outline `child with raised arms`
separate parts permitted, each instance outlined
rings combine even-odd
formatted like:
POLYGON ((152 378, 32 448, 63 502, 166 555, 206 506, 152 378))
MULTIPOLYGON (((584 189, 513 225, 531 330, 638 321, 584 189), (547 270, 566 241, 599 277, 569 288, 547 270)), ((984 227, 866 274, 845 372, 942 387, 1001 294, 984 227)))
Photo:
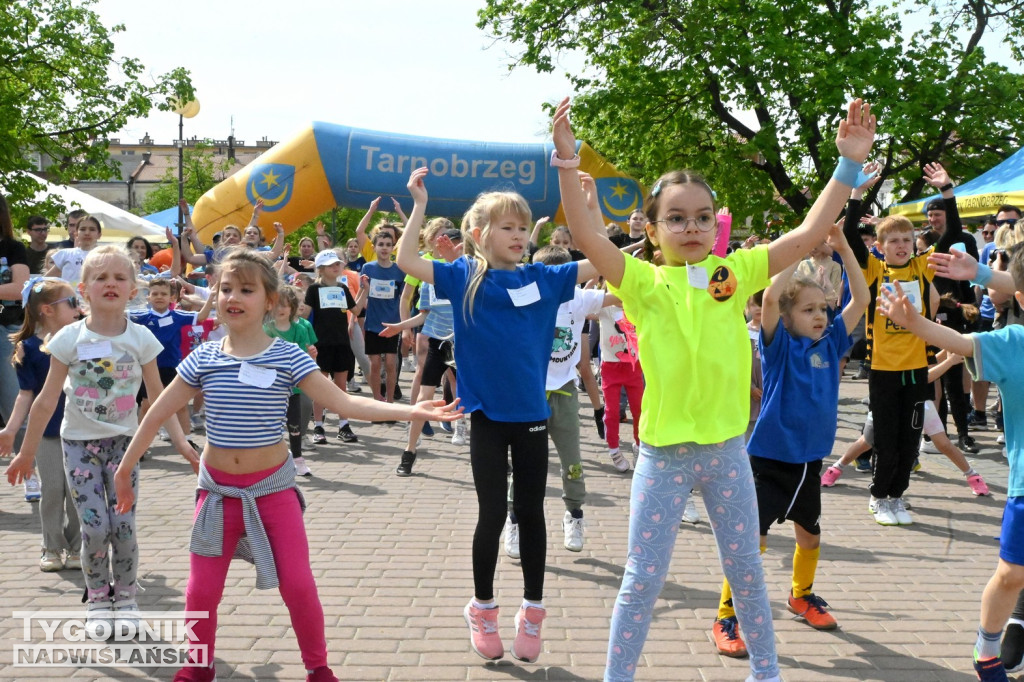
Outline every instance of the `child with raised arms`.
MULTIPOLYGON (((204 343, 180 364, 178 375, 144 419, 114 477, 120 510, 133 503, 131 471, 158 430, 159 423, 180 409, 200 389, 206 397, 207 442, 199 469, 199 492, 192 536, 189 581, 186 591, 186 611, 207 611, 211 616, 196 623, 194 644, 206 646, 206 666, 185 666, 174 677, 175 682, 212 681, 217 609, 232 556, 251 557, 257 568, 257 589, 279 588, 290 614, 309 682, 333 682, 337 679, 328 667, 323 613, 309 562, 308 544, 302 517, 303 501, 295 485, 295 468, 289 460, 284 428, 288 400, 294 386, 330 409, 362 419, 458 419, 454 404, 422 403, 412 406, 389 405, 349 396, 320 373, 306 349, 265 334, 264 323, 277 302, 279 279, 270 262, 254 250, 235 249, 223 259, 217 295, 217 316, 228 333, 219 343, 204 343), (244 546, 238 543, 243 533, 248 538, 244 546)), ((193 664, 204 662, 198 649, 193 649, 193 664)))
MULTIPOLYGON (((22 448, 7 469, 8 480, 14 485, 30 473, 45 429, 58 404, 62 387, 67 399, 60 431, 65 470, 81 525, 81 557, 86 586, 87 614, 86 631, 91 638, 102 639, 135 627, 139 615, 136 597, 139 556, 135 519, 134 500, 138 482, 137 458, 125 467, 121 465, 129 443, 138 426, 135 397, 143 380, 151 397, 159 396, 162 390, 156 360, 163 347, 149 330, 126 319, 126 306, 135 294, 135 266, 125 249, 107 244, 90 250, 82 265, 79 290, 90 310, 85 318, 66 326, 49 340, 50 366, 44 386, 32 405, 22 448), (115 489, 113 473, 120 466, 124 473, 123 486, 115 489)), ((168 415, 153 426, 158 429, 163 420, 177 450, 198 468, 198 461, 177 420, 168 415)))
POLYGON ((701 177, 686 171, 669 172, 655 182, 644 204, 647 240, 663 254, 663 266, 624 256, 607 238, 600 224, 589 211, 577 171, 576 141, 569 123, 569 99, 558 105, 553 122, 554 150, 551 163, 558 167, 563 206, 575 241, 609 283, 637 330, 639 353, 647 381, 640 425, 641 446, 632 485, 628 554, 624 576, 612 617, 605 681, 632 681, 648 632, 655 602, 665 582, 684 506, 692 488, 700 487, 727 579, 745 587, 733 597, 737 615, 750 643, 751 680, 779 680, 771 611, 764 583, 758 540, 758 514, 753 478, 744 445, 749 412, 750 343, 742 312, 748 297, 768 284, 768 278, 796 262, 827 236, 873 143, 876 124, 869 105, 853 100, 839 126, 836 143, 842 158, 834 174, 798 228, 763 247, 737 251, 725 258, 711 255, 717 223, 714 193, 701 177))
MULTIPOLYGON (((838 627, 834 616, 826 610, 829 605, 812 591, 820 550, 821 487, 820 476, 823 459, 832 453, 838 416, 840 360, 851 343, 846 327, 860 320, 870 295, 854 256, 838 225, 834 227, 826 244, 842 257, 849 271, 851 300, 829 324, 831 302, 827 289, 831 286, 795 273, 802 265, 796 262, 775 276, 763 295, 758 347, 763 370, 763 400, 760 414, 747 445, 758 505, 761 553, 765 551, 768 531, 773 522, 792 520, 796 541, 788 608, 817 630, 830 630, 838 627)), ((729 656, 746 655, 746 649, 736 623, 729 580, 724 581, 718 616, 712 632, 718 651, 729 656)))
POLYGON ((404 271, 435 286, 436 294, 452 302, 459 398, 471 416, 470 458, 479 511, 473 543, 474 596, 464 608, 473 650, 487 660, 504 657, 493 586, 499 541, 506 515, 505 489, 510 451, 514 482, 514 509, 519 523, 524 602, 514 618, 516 635, 511 648, 512 657, 531 663, 537 659, 541 650, 541 626, 546 614, 542 601, 547 543, 543 505, 548 465, 547 419, 550 413, 544 391, 558 306, 574 297, 575 284, 589 280, 595 273, 587 261, 552 266, 536 263, 519 267, 527 248, 532 221, 528 203, 521 195, 505 191, 480 194, 461 222, 465 255, 451 263, 424 260, 417 253, 418 235, 427 204, 426 168, 417 168, 411 175, 407 186, 415 203, 398 250, 398 265, 404 271), (514 371, 515 381, 507 380, 514 371))
MULTIPOLYGON (((12 451, 16 435, 24 423, 32 403, 44 386, 51 362, 45 344, 49 338, 79 317, 78 301, 70 284, 60 279, 32 276, 24 284, 22 298, 24 319, 21 329, 10 337, 15 352, 12 361, 17 373, 19 391, 10 419, 0 434, 0 454, 9 455, 12 451)), ((60 430, 64 409, 64 396, 60 394, 57 406, 40 440, 36 465, 41 485, 41 499, 38 510, 42 529, 42 553, 39 563, 40 571, 51 572, 63 569, 80 570, 81 529, 79 519, 65 472, 60 439, 60 430)))

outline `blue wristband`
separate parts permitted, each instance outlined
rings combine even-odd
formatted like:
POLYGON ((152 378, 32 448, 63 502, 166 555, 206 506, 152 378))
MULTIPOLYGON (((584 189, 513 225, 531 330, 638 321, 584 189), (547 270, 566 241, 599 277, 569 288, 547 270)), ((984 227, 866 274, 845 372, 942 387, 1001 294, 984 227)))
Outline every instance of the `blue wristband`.
POLYGON ((862 175, 862 164, 856 162, 846 157, 841 156, 832 177, 843 184, 852 187, 857 187, 858 175, 862 175))
POLYGON ((979 262, 977 268, 977 272, 974 279, 970 283, 977 286, 987 286, 993 275, 992 269, 986 264, 979 262))

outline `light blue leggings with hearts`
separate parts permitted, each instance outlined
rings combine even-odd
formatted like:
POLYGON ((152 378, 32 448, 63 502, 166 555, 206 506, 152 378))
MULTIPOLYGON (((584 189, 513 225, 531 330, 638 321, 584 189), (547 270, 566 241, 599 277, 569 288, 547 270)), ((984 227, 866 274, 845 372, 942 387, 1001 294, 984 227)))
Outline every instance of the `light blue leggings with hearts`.
POLYGON ((740 625, 740 632, 748 648, 752 673, 749 680, 773 680, 779 675, 771 611, 764 581, 759 545, 759 525, 756 495, 743 437, 739 436, 718 444, 704 445, 689 443, 656 448, 642 442, 632 483, 630 510, 629 549, 624 576, 612 617, 604 682, 632 682, 648 632, 656 599, 664 585, 687 497, 694 488, 700 488, 718 547, 724 574, 733 587, 733 602, 740 625))

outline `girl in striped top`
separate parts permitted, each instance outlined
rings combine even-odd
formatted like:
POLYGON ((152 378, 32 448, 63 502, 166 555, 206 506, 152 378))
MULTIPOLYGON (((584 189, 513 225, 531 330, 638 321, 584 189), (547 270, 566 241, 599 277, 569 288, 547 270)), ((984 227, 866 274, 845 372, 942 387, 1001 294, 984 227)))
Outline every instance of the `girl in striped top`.
POLYGON ((239 248, 223 259, 217 297, 218 318, 228 331, 222 342, 203 344, 178 367, 178 376, 149 410, 114 477, 120 507, 134 504, 129 473, 155 435, 159 425, 201 390, 206 398, 207 445, 202 456, 185 610, 209 612, 210 616, 197 622, 191 655, 194 666, 182 668, 173 679, 177 682, 212 680, 217 607, 222 595, 228 567, 234 555, 257 564, 257 589, 279 588, 289 612, 309 682, 336 681, 327 663, 323 613, 309 562, 308 544, 302 519, 304 502, 294 482, 295 470, 289 459, 284 427, 287 405, 293 386, 333 411, 364 420, 458 420, 456 404, 444 405, 443 401, 404 406, 349 396, 319 372, 316 364, 303 348, 265 334, 263 324, 277 303, 279 279, 271 264, 257 253, 239 248))

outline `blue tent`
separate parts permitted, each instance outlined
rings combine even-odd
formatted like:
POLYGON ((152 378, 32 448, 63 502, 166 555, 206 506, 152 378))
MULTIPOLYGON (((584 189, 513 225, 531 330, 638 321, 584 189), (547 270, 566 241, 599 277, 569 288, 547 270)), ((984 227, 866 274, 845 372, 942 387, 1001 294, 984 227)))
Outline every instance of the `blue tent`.
MULTIPOLYGON (((1024 147, 1001 163, 975 178, 955 188, 954 192, 961 217, 970 218, 984 217, 995 214, 1003 203, 1024 207, 1024 147)), ((929 201, 940 198, 940 195, 934 195, 923 199, 891 206, 889 210, 890 214, 904 215, 913 221, 924 220, 924 209, 929 201)))
MULTIPOLYGON (((178 217, 178 205, 170 208, 160 211, 144 217, 144 219, 163 227, 170 227, 175 235, 179 234, 177 225, 178 217)), ((190 213, 192 209, 190 205, 189 209, 190 213)))

